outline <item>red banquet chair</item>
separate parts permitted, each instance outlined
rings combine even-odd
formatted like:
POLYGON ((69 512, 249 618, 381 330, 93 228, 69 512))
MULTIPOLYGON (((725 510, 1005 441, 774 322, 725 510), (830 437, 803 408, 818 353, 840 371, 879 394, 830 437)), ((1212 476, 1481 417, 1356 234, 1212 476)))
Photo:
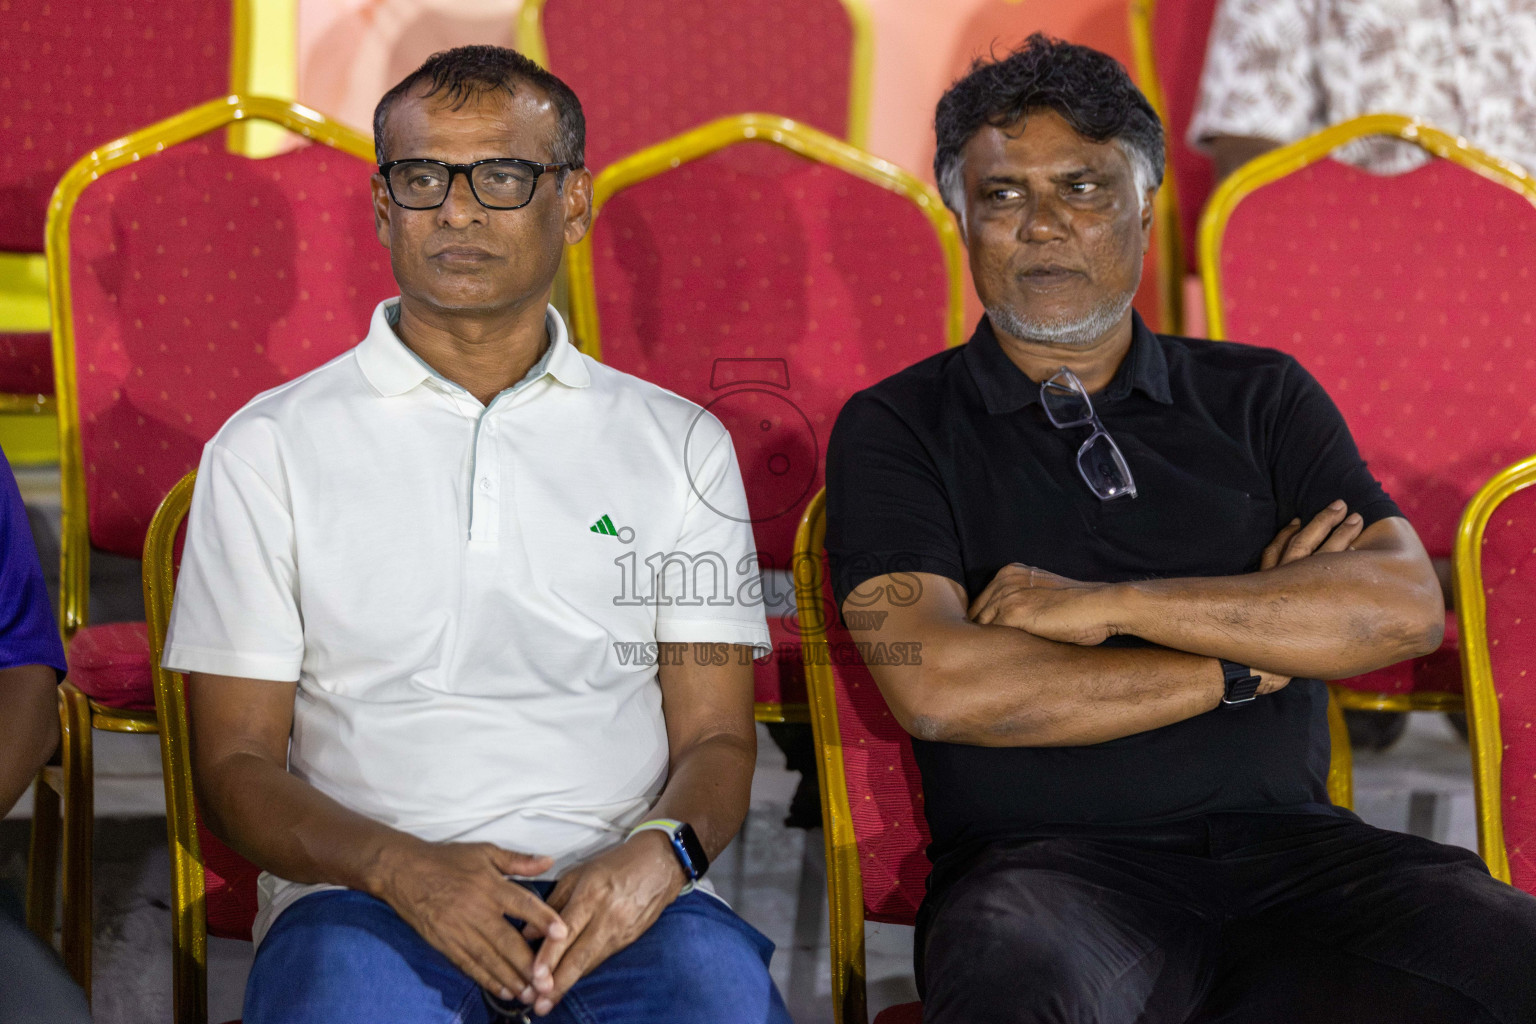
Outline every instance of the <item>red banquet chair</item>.
POLYGON ((773 3, 721 5, 704 0, 526 0, 520 12, 518 47, 530 58, 557 73, 581 98, 588 125, 586 163, 595 173, 620 158, 721 117, 756 109, 788 117, 859 146, 864 144, 870 100, 873 26, 864 0, 777 0, 773 3))
MULTIPOLYGON (((362 339, 374 304, 395 292, 386 252, 377 243, 370 207, 371 141, 296 105, 267 98, 231 96, 194 108, 94 152, 74 165, 61 181, 50 207, 48 257, 58 395, 63 513, 61 544, 60 618, 70 675, 63 687, 64 959, 77 981, 90 991, 91 936, 92 730, 156 732, 149 635, 143 621, 89 625, 90 558, 93 549, 139 558, 154 509, 181 476, 197 464, 204 442, 249 399, 338 355, 362 339), (255 160, 227 152, 213 133, 247 119, 272 122, 312 142, 270 159, 255 160)), ((58 825, 54 812, 34 815, 34 875, 29 885, 29 918, 38 934, 51 934, 53 857, 58 825)), ((56 807, 46 772, 36 790, 44 813, 56 807)))
MULTIPOLYGON (((1296 356, 1337 402, 1372 470, 1417 530, 1431 556, 1451 557, 1461 508, 1500 468, 1530 451, 1536 432, 1536 351, 1529 345, 1536 312, 1531 268, 1536 265, 1536 180, 1427 125, 1394 115, 1370 115, 1335 126, 1254 160, 1221 183, 1201 224, 1202 273, 1211 335, 1278 347, 1296 356), (1382 177, 1326 157, 1350 141, 1372 135, 1397 137, 1417 144, 1438 158, 1406 174, 1382 177)), ((1334 685, 1334 693, 1347 710, 1461 710, 1463 704, 1455 617, 1448 615, 1445 641, 1438 652, 1334 685)))
MULTIPOLYGON (((599 174, 594 184, 594 223, 586 239, 570 251, 572 324, 584 352, 706 406, 731 431, 746 488, 761 565, 769 570, 789 567, 798 517, 821 484, 827 438, 841 405, 852 393, 961 340, 963 310, 958 232, 936 192, 892 165, 787 119, 760 114, 726 118, 629 157, 599 174)), ((760 721, 805 720, 799 638, 770 610, 775 657, 757 666, 756 701, 760 721)))
MULTIPOLYGON (((62 173, 92 148, 224 93, 248 91, 251 0, 179 0, 96 2, 92 0, 10 0, 0 5, 0 122, 7 143, 0 155, 0 318, 0 413, 50 413, 55 384, 49 343, 44 241, 49 198, 62 173)), ((52 461, 53 439, 27 430, 15 432, 25 461, 52 461)))
MULTIPOLYGON (((912 925, 923 898, 930 866, 925 851, 930 838, 922 807, 923 796, 909 736, 895 720, 836 610, 824 554, 826 493, 823 489, 812 499, 800 521, 795 542, 795 588, 820 775, 828 886, 833 1007, 836 1024, 867 1024, 864 921, 912 925)), ((917 1024, 921 1019, 920 1003, 889 1007, 878 1015, 874 1024, 917 1024)))
POLYGON ((1175 333, 1184 331, 1184 274, 1197 272, 1195 239, 1201 213, 1215 185, 1213 165, 1209 157, 1192 149, 1185 140, 1198 98, 1209 34, 1219 0, 1131 0, 1129 10, 1134 66, 1138 83, 1165 125, 1168 172, 1154 208, 1160 290, 1168 328, 1175 333))
POLYGON ((1457 600, 1463 623, 1461 653, 1467 697, 1481 853, 1493 876, 1536 894, 1536 723, 1536 592, 1536 457, 1530 457, 1498 473, 1470 502, 1458 530, 1455 564, 1457 600))
POLYGON ((184 676, 160 667, 169 622, 182 530, 190 507, 196 474, 193 470, 177 482, 156 511, 146 536, 143 563, 143 589, 153 661, 154 697, 158 721, 166 797, 168 842, 172 876, 173 1018, 176 1024, 207 1024, 207 939, 209 935, 250 941, 257 908, 256 884, 259 870, 212 835, 203 824, 195 800, 191 769, 191 748, 184 676))

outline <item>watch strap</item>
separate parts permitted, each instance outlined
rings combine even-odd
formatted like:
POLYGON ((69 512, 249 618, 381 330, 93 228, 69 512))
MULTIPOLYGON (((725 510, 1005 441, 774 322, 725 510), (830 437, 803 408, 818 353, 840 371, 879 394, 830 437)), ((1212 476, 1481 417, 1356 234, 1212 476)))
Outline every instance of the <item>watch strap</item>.
POLYGON ((1249 703, 1255 699, 1262 679, 1247 666, 1222 659, 1221 663, 1224 679, 1224 692, 1222 700, 1223 705, 1236 705, 1249 703))
POLYGON ((697 849, 697 856, 703 856, 701 847, 692 835, 692 828, 685 823, 672 819, 657 819, 641 822, 629 831, 625 841, 644 831, 660 831, 666 834, 673 852, 688 879, 678 894, 683 895, 692 891, 698 878, 702 877, 708 866, 707 858, 701 864, 696 862, 694 853, 689 852, 687 838, 693 838, 693 844, 697 849))

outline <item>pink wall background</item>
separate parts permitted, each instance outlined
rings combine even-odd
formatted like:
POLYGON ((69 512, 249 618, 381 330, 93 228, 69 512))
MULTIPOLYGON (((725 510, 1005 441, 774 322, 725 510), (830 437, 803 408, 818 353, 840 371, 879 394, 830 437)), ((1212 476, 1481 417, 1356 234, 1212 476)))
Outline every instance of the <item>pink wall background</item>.
MULTIPOLYGON (((1131 66, 1126 0, 866 0, 875 24, 874 88, 867 148, 931 183, 932 148, 931 116, 939 95, 973 58, 993 48, 1007 49, 1037 29, 1103 50, 1131 66)), ((473 42, 515 45, 516 19, 522 0, 299 0, 298 100, 366 132, 371 130, 371 111, 381 93, 438 49, 473 42)), ((1158 322, 1150 256, 1137 306, 1154 325, 1158 322)), ((979 315, 979 305, 971 295, 971 314, 979 315)))

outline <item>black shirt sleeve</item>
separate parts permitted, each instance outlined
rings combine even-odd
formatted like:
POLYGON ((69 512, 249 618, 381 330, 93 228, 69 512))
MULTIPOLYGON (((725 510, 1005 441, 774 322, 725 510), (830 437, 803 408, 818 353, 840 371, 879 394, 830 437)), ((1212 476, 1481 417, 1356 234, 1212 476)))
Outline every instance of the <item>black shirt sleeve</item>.
POLYGON ((869 579, 888 574, 924 571, 964 582, 959 538, 949 499, 931 452, 888 402, 864 392, 853 396, 840 413, 829 441, 826 472, 828 526, 826 540, 835 597, 839 608, 853 590, 869 579))
POLYGON ((1361 514, 1365 526, 1402 514, 1367 467, 1338 408, 1315 378, 1293 358, 1289 360, 1283 380, 1276 418, 1270 433, 1269 461, 1282 523, 1298 516, 1304 524, 1335 499, 1342 499, 1351 511, 1361 514))

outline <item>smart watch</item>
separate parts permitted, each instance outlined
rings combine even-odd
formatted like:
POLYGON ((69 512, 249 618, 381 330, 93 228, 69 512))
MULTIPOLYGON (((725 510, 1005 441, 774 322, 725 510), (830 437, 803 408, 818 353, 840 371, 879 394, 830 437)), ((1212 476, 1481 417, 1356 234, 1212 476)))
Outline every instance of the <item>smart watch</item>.
POLYGON ((671 819, 653 819, 641 823, 630 830, 628 838, 632 838, 638 833, 651 830, 662 831, 668 836, 672 849, 688 880, 684 891, 691 890, 693 883, 703 876, 709 867, 709 858, 691 825, 671 819))
POLYGON ((1224 678, 1224 694, 1222 700, 1222 705, 1239 705, 1248 703, 1256 699, 1261 678, 1248 667, 1231 661, 1221 660, 1221 665, 1224 678))

